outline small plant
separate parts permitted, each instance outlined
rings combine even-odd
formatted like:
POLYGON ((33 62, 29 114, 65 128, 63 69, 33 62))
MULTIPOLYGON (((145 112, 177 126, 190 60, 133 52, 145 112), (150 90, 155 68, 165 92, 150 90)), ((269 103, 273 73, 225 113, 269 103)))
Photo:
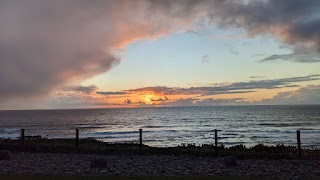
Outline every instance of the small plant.
POLYGON ((188 142, 187 147, 196 147, 196 144, 194 143, 189 143, 188 142))
POLYGON ((234 151, 243 151, 247 150, 246 146, 242 144, 234 146, 228 148, 229 150, 234 151))
POLYGON ((215 145, 211 143, 212 144, 202 144, 201 147, 209 147, 210 148, 215 147, 215 145))

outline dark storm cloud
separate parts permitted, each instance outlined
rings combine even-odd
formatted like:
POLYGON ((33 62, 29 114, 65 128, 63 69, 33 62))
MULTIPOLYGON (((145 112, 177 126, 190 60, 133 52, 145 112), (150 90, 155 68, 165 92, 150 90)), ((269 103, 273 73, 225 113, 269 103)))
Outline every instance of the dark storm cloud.
POLYGON ((80 1, 77 3, 69 1, 42 1, 38 0, 24 1, 5 1, 0 1, 0 93, 0 99, 29 96, 36 96, 48 93, 54 88, 61 85, 70 80, 77 81, 99 74, 108 70, 120 60, 113 56, 109 52, 102 49, 103 46, 112 45, 105 42, 108 36, 102 29, 107 27, 99 23, 103 18, 102 12, 111 8, 104 9, 99 8, 98 4, 94 5, 80 1))
POLYGON ((2 0, 0 6, 0 99, 12 101, 12 98, 45 96, 53 90, 57 90, 69 84, 74 84, 96 75, 106 72, 115 65, 119 63, 120 59, 111 53, 116 49, 123 48, 129 43, 139 39, 148 39, 162 36, 174 31, 184 23, 189 24, 196 15, 195 11, 188 11, 191 15, 183 16, 174 16, 191 9, 173 10, 165 14, 158 3, 141 0, 133 1, 122 0, 118 1, 82 0, 71 0, 67 1, 61 0, 50 1, 44 0, 29 0, 25 1, 15 0, 2 0), (157 11, 151 11, 152 8, 157 8, 157 11))

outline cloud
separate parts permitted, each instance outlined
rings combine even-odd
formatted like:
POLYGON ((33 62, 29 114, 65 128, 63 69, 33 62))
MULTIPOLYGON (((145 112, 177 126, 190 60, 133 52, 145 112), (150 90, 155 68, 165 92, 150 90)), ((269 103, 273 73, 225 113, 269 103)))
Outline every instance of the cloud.
POLYGON ((203 99, 187 98, 182 98, 166 103, 163 103, 167 106, 216 106, 235 105, 240 105, 249 104, 246 102, 242 100, 244 99, 240 98, 224 99, 222 99, 209 98, 203 99))
POLYGON ((125 91, 137 93, 152 92, 159 94, 173 95, 178 93, 176 92, 181 88, 172 88, 164 86, 156 86, 154 87, 145 87, 134 89, 125 90, 125 91))
POLYGON ((151 99, 150 98, 151 101, 156 102, 162 102, 170 100, 170 99, 165 96, 163 97, 165 98, 151 99))
POLYGON ((194 30, 190 29, 192 30, 188 30, 185 32, 193 34, 200 36, 209 36, 210 34, 206 32, 202 32, 194 30))
POLYGON ((96 94, 103 95, 123 95, 128 93, 126 92, 121 91, 119 92, 109 92, 101 91, 97 91, 96 94))
POLYGON ((303 87, 295 91, 291 91, 281 92, 279 93, 271 99, 265 99, 258 103, 267 104, 320 104, 320 85, 308 85, 310 86, 303 87))
POLYGON ((252 79, 265 78, 264 76, 251 76, 248 78, 252 79))
POLYGON ((127 44, 139 39, 153 39, 184 28, 190 24, 197 15, 193 8, 172 9, 166 13, 166 8, 158 2, 140 0, 135 2, 123 0, 119 1, 101 1, 97 0, 87 1, 65 1, 61 0, 51 1, 34 0, 26 1, 0 1, 0 99, 5 100, 35 96, 45 96, 49 93, 71 83, 76 83, 109 70, 120 62, 120 58, 113 54, 114 49, 123 49, 127 44), (186 15, 181 12, 187 12, 191 15, 186 15))
POLYGON ((209 61, 209 56, 208 55, 204 55, 202 58, 201 62, 204 64, 204 63, 208 63, 209 61))
POLYGON ((58 109, 69 108, 73 109, 78 108, 100 107, 104 107, 113 105, 99 98, 96 98, 89 94, 80 95, 76 93, 68 93, 66 94, 61 94, 57 95, 57 94, 52 98, 51 98, 47 104, 48 104, 48 108, 53 108, 58 109))
MULTIPOLYGON (((262 35, 270 35, 274 36, 286 44, 290 46, 293 50, 299 54, 309 54, 303 52, 307 49, 311 50, 319 58, 320 36, 320 21, 319 17, 320 1, 316 0, 311 0, 307 3, 302 0, 290 0, 290 2, 286 1, 272 0, 256 1, 252 0, 246 1, 217 1, 219 0, 210 2, 212 11, 209 13, 213 22, 217 22, 221 27, 241 28, 245 29, 249 36, 262 35)), ((309 58, 286 58, 286 60, 290 60, 294 62, 319 62, 317 61, 310 61, 309 58)))
POLYGON ((243 82, 228 83, 212 84, 211 86, 189 87, 191 88, 171 87, 161 86, 149 87, 145 87, 136 89, 126 90, 129 92, 140 93, 142 94, 147 92, 152 93, 164 95, 205 95, 232 94, 237 94, 250 93, 260 89, 278 89, 288 87, 297 87, 299 86, 293 83, 303 82, 307 82, 316 80, 320 80, 320 74, 311 75, 298 77, 283 78, 277 79, 262 80, 258 80, 243 82))
POLYGON ((282 55, 277 54, 271 55, 260 60, 260 62, 269 62, 286 61, 292 62, 305 63, 313 63, 320 62, 320 58, 319 54, 315 53, 305 54, 307 53, 292 53, 288 54, 280 54, 282 55))
POLYGON ((68 88, 67 87, 67 91, 81 92, 82 93, 89 94, 97 90, 98 89, 97 87, 93 85, 89 86, 83 86, 79 85, 81 86, 72 86, 68 88))
POLYGON ((270 99, 265 99, 258 102, 248 102, 243 98, 221 99, 210 98, 200 99, 189 98, 183 99, 183 98, 170 102, 165 103, 165 105, 170 106, 215 106, 238 105, 252 105, 256 104, 269 105, 303 105, 307 104, 312 105, 316 105, 320 104, 320 85, 310 85, 305 87, 301 87, 300 89, 293 91, 289 91, 279 92, 277 95, 270 99))
POLYGON ((214 35, 209 35, 209 39, 215 40, 218 39, 238 39, 243 38, 246 36, 243 34, 216 34, 214 35))
MULTIPOLYGON (((20 98, 45 95, 67 84, 79 82, 107 71, 120 62, 120 58, 112 53, 115 49, 121 49, 131 42, 141 39, 153 39, 174 32, 184 32, 194 29, 194 22, 205 19, 209 20, 208 26, 215 24, 223 28, 239 28, 245 30, 249 36, 264 35, 272 35, 293 49, 295 57, 291 59, 290 54, 276 58, 294 62, 319 62, 317 58, 312 57, 319 57, 320 37, 320 20, 319 16, 320 1, 316 0, 293 0, 287 1, 271 0, 255 1, 205 0, 201 1, 189 0, 182 1, 178 0, 165 0, 161 1, 151 0, 129 1, 124 0, 114 1, 103 1, 93 0, 89 1, 57 0, 53 1, 33 0, 27 1, 9 0, 11 1, 0 1, 0 97, 2 101, 10 100, 14 98, 20 98), (311 57, 306 53, 306 49, 314 53, 311 57)), ((271 61, 277 57, 273 55, 263 61, 271 61)))
POLYGON ((197 100, 199 99, 191 98, 181 98, 174 101, 165 103, 163 104, 166 106, 193 106, 196 104, 194 104, 196 100, 197 100))
POLYGON ((246 46, 253 44, 248 42, 244 42, 242 43, 241 44, 241 45, 246 46))
POLYGON ((132 101, 130 99, 126 99, 125 101, 124 99, 124 104, 132 104, 132 101))
POLYGON ((234 46, 230 44, 226 44, 226 46, 231 54, 236 55, 240 54, 239 53, 236 49, 235 46, 234 46))
POLYGON ((160 105, 167 106, 217 106, 240 105, 251 105, 255 104, 274 105, 279 105, 302 104, 320 104, 320 85, 308 85, 310 86, 303 87, 299 89, 294 91, 290 91, 280 92, 277 95, 270 99, 265 99, 261 101, 257 102, 248 102, 243 98, 220 99, 212 98, 206 98, 202 99, 194 98, 181 98, 168 102, 164 102, 160 105))
POLYGON ((290 85, 286 85, 283 87, 301 87, 301 86, 296 84, 292 84, 290 85))
POLYGON ((54 88, 72 80, 77 81, 88 78, 106 71, 119 62, 119 59, 115 57, 107 50, 102 47, 113 45, 104 38, 110 36, 105 32, 106 25, 97 22, 103 21, 102 15, 98 14, 103 10, 88 4, 57 1, 53 2, 32 0, 33 1, 1 1, 0 10, 0 59, 1 63, 0 70, 0 85, 1 99, 29 96, 37 96, 40 94, 46 94, 54 88))
POLYGON ((200 101, 197 101, 195 104, 195 105, 200 106, 219 106, 236 105, 242 105, 247 103, 244 100, 243 102, 243 98, 238 98, 226 99, 222 99, 206 98, 208 99, 204 99, 200 101))

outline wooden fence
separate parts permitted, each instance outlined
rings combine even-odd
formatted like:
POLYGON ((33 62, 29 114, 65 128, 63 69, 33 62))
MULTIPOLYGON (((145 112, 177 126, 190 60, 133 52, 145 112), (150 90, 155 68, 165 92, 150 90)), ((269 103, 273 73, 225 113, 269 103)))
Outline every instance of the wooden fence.
MULTIPOLYGON (((25 129, 21 129, 21 133, 20 140, 21 145, 24 145, 25 138, 34 138, 38 139, 42 137, 40 136, 25 136, 25 129)), ((300 130, 297 130, 296 133, 297 138, 298 156, 300 158, 302 156, 301 147, 300 130)), ((214 129, 214 133, 215 133, 214 137, 215 145, 215 155, 218 155, 218 130, 216 129, 214 129)), ((142 152, 143 143, 142 136, 142 129, 139 129, 139 148, 141 154, 142 152)), ((77 127, 76 131, 76 135, 75 142, 76 148, 79 148, 79 130, 77 127)))

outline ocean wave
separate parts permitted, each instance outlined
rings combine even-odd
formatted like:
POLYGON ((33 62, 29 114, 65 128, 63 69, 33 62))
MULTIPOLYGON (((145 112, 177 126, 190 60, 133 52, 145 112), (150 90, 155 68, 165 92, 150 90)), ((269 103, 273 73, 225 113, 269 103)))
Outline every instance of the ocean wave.
POLYGON ((148 126, 143 126, 140 128, 169 128, 174 126, 160 125, 146 125, 148 126))
POLYGON ((16 139, 20 137, 20 135, 18 134, 0 134, 0 139, 16 139))
POLYGON ((20 137, 20 129, 14 128, 7 128, 5 129, 1 129, 0 132, 0 138, 5 138, 14 139, 20 137))
POLYGON ((205 117, 201 118, 197 118, 197 119, 210 120, 225 120, 225 118, 221 118, 209 117, 205 117))
POLYGON ((301 122, 295 123, 289 122, 287 123, 259 123, 258 125, 264 126, 279 127, 297 127, 301 126, 304 127, 302 126, 315 125, 311 123, 301 122))
POLYGON ((94 126, 91 125, 87 125, 89 126, 76 126, 80 129, 99 129, 107 127, 105 126, 98 126, 92 125, 94 126))
POLYGON ((8 128, 0 130, 0 132, 9 133, 9 134, 13 133, 17 133, 20 132, 20 129, 14 128, 8 128))
POLYGON ((231 136, 236 136, 240 134, 235 133, 222 133, 222 135, 231 136))
MULTIPOLYGON (((116 132, 112 131, 104 131, 102 132, 87 132, 82 134, 87 135, 118 135, 133 134, 139 134, 139 131, 120 131, 116 132)), ((152 131, 143 131, 143 133, 147 133, 152 131)))
POLYGON ((265 136, 252 136, 249 138, 254 139, 266 139, 273 138, 275 137, 265 136))

